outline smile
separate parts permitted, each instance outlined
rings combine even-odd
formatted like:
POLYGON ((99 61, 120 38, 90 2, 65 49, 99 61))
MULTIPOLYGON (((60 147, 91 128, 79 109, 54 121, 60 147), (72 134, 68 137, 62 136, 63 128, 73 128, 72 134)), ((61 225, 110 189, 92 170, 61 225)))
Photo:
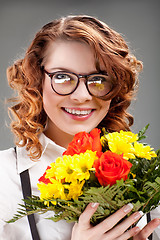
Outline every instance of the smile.
POLYGON ((90 114, 93 110, 89 109, 91 110, 82 110, 76 109, 64 108, 65 111, 73 115, 80 116, 85 116, 90 114))

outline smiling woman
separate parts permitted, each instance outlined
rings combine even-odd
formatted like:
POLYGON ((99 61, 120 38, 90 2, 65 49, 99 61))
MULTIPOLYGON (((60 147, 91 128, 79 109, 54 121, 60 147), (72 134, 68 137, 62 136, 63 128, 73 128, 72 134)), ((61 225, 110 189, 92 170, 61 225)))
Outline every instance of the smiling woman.
MULTIPOLYGON (((36 34, 35 38, 26 53, 24 59, 18 61, 8 69, 8 77, 10 86, 18 90, 20 95, 17 97, 18 104, 11 108, 13 115, 19 118, 12 121, 13 131, 18 138, 18 143, 22 146, 26 145, 32 159, 39 158, 42 152, 42 148, 37 136, 46 129, 49 119, 42 104, 45 103, 45 97, 41 102, 43 84, 48 93, 51 103, 53 104, 52 94, 58 102, 59 96, 54 94, 55 84, 52 77, 51 87, 49 87, 50 77, 48 77, 45 71, 52 73, 56 71, 67 71, 82 75, 96 73, 100 74, 103 73, 107 74, 109 80, 112 87, 110 92, 100 98, 93 97, 88 91, 89 81, 87 81, 86 87, 81 78, 76 90, 65 100, 68 101, 69 98, 73 100, 72 106, 68 106, 67 102, 60 109, 64 110, 66 106, 70 111, 75 110, 92 110, 90 119, 86 119, 88 124, 89 120, 93 120, 97 108, 101 109, 101 104, 106 106, 106 118, 103 114, 98 117, 102 120, 97 124, 100 128, 105 126, 109 131, 129 130, 129 126, 133 125, 133 117, 126 111, 130 104, 138 82, 138 73, 142 68, 142 63, 135 58, 130 52, 124 40, 119 34, 97 19, 87 16, 67 16, 69 17, 59 19, 47 24, 36 34), (47 76, 48 78, 48 88, 45 80, 47 76), (110 108, 107 107, 110 100, 110 108), (79 102, 81 106, 75 106, 79 102), (91 104, 88 102, 92 99, 91 104)), ((62 132, 60 125, 54 135, 54 142, 56 137, 62 132)), ((81 121, 77 121, 76 130, 80 130, 81 121)), ((69 137, 68 142, 72 139, 73 133, 69 137)), ((50 133, 49 138, 53 139, 50 133)), ((89 131, 92 127, 87 127, 89 131)), ((68 116, 63 113, 65 118, 68 116)), ((72 117, 78 118, 72 114, 72 117)), ((87 122, 83 121, 84 125, 87 122)), ((54 116, 56 117, 55 111, 54 116)))
MULTIPOLYGON (((105 127, 108 132, 113 132, 122 130, 127 131, 133 123, 133 118, 127 110, 135 94, 138 84, 138 75, 142 68, 142 63, 132 55, 126 43, 120 34, 116 32, 104 23, 93 17, 81 16, 70 16, 58 19, 47 24, 36 34, 23 59, 17 61, 6 70, 10 87, 17 91, 17 98, 9 100, 14 104, 9 108, 12 115, 11 128, 16 138, 16 155, 13 148, 5 151, 0 151, 0 181, 6 184, 0 188, 0 238, 7 240, 33 239, 76 240, 84 239, 101 240, 109 239, 114 240, 123 240, 133 238, 134 240, 145 239, 155 230, 155 234, 159 234, 156 228, 160 223, 158 209, 155 210, 155 219, 145 226, 144 221, 140 224, 142 228, 136 227, 130 228, 142 217, 142 212, 137 212, 123 219, 133 208, 132 204, 128 204, 94 227, 90 223, 90 219, 98 207, 98 203, 90 203, 80 216, 78 223, 72 224, 63 221, 55 222, 47 220, 53 213, 48 212, 41 215, 32 215, 34 226, 39 231, 33 231, 31 221, 29 220, 31 231, 28 227, 27 219, 23 218, 9 225, 5 220, 11 219, 18 207, 18 203, 22 202, 21 178, 23 187, 29 186, 26 176, 31 177, 31 191, 36 197, 40 194, 37 187, 37 179, 43 175, 44 185, 46 180, 43 174, 48 166, 59 156, 63 153, 77 132, 85 131, 87 137, 92 138, 92 130, 97 127, 101 129, 105 127), (34 233, 39 234, 39 238, 34 238, 34 233), (24 183, 22 175, 26 177, 24 183)), ((58 184, 54 190, 57 195, 64 194, 58 184)), ((96 149, 100 146, 94 142, 93 148, 96 149)), ((124 165, 128 166, 127 159, 124 165)), ((45 196, 50 193, 45 191, 45 196)))
MULTIPOLYGON (((69 94, 62 96, 61 94, 55 93, 51 87, 49 78, 46 74, 44 81, 43 90, 43 103, 44 109, 48 117, 47 128, 46 126, 45 133, 46 135, 58 144, 64 147, 67 147, 73 135, 80 131, 84 131, 88 132, 98 125, 106 115, 108 111, 110 104, 111 100, 106 101, 91 95, 87 89, 84 82, 84 78, 80 80, 78 87, 73 91, 69 94), (64 145, 62 139, 64 139, 63 135, 68 136, 69 141, 65 141, 64 145), (60 134, 54 134, 58 132, 60 134)), ((53 44, 53 49, 51 53, 50 51, 50 56, 44 67, 48 72, 55 71, 62 71, 62 69, 66 69, 67 71, 71 71, 77 74, 85 74, 97 72, 96 68, 94 64, 94 55, 92 49, 87 44, 74 41, 58 41, 53 44), (65 58, 68 61, 64 61, 65 58)), ((63 84, 61 87, 64 93, 65 87, 63 84)))

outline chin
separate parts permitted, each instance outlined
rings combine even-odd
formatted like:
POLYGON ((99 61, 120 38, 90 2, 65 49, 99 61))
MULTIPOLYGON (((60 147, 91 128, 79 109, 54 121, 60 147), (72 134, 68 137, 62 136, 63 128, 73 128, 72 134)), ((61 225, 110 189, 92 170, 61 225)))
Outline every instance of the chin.
POLYGON ((91 127, 93 126, 73 126, 73 131, 69 131, 70 133, 68 134, 73 135, 74 135, 79 132, 83 132, 84 131, 88 133, 97 126, 93 127, 95 126, 91 127))

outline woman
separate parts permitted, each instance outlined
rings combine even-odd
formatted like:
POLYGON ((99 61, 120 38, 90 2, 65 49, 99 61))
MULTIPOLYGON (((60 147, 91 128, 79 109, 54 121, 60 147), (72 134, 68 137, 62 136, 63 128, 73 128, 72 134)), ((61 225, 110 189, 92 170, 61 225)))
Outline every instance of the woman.
MULTIPOLYGON (((72 140, 75 133, 82 131, 88 132, 97 127, 104 127, 110 132, 122 130, 128 130, 133 123, 133 117, 127 111, 135 92, 138 82, 138 73, 142 68, 142 63, 132 56, 125 42, 121 36, 102 22, 92 17, 86 16, 69 16, 47 24, 37 33, 26 53, 24 58, 14 63, 7 71, 8 80, 11 87, 18 91, 18 97, 13 99, 14 104, 10 109, 13 116, 11 126, 16 138, 16 151, 12 149, 1 152, 1 171, 0 176, 5 184, 1 187, 0 202, 1 229, 0 233, 1 239, 32 239, 31 232, 26 217, 11 224, 7 224, 3 221, 10 219, 17 210, 18 204, 23 197, 22 192, 23 185, 26 185, 26 180, 20 179, 21 174, 28 170, 31 182, 32 195, 38 195, 37 180, 44 172, 47 166, 63 153, 68 144, 72 140)), ((133 240, 145 239, 153 232, 160 223, 157 217, 141 229, 139 227, 129 228, 142 217, 142 212, 136 212, 127 219, 116 225, 132 208, 132 204, 128 204, 98 225, 94 227, 90 225, 90 218, 97 208, 99 203, 90 203, 80 217, 79 221, 74 226, 63 221, 57 223, 44 219, 54 214, 49 212, 42 215, 35 215, 36 228, 41 239, 63 239, 68 240, 91 239, 95 240, 112 239, 124 240, 134 236, 133 240)), ((158 217, 158 209, 156 213, 158 217)))

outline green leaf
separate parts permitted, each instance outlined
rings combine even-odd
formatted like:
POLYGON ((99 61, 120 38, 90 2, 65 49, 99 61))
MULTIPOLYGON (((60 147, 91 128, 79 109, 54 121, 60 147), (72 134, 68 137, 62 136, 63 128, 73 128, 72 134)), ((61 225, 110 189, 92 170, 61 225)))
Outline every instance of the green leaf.
POLYGON ((65 200, 57 199, 57 204, 55 205, 51 204, 52 199, 48 200, 49 206, 45 205, 43 201, 38 198, 33 196, 33 197, 26 200, 24 205, 20 205, 21 207, 18 211, 16 215, 8 222, 14 222, 23 217, 30 214, 34 213, 38 213, 42 214, 48 211, 54 211, 53 217, 49 218, 50 220, 57 221, 64 219, 68 222, 73 222, 77 221, 80 215, 86 207, 90 202, 99 202, 99 206, 94 214, 91 219, 91 224, 95 225, 102 221, 111 214, 113 213, 129 202, 132 202, 133 206, 134 206, 132 212, 142 210, 144 213, 150 211, 148 210, 153 209, 158 205, 160 198, 159 194, 160 190, 160 179, 158 176, 155 181, 152 183, 148 181, 143 184, 140 191, 136 189, 136 183, 134 179, 127 179, 126 181, 118 180, 113 186, 99 187, 91 187, 88 189, 84 189, 84 194, 76 200, 65 200))
MULTIPOLYGON (((160 203, 160 148, 156 153, 158 155, 150 160, 143 158, 128 159, 132 163, 131 172, 127 180, 125 181, 122 179, 117 181, 115 185, 109 186, 104 187, 99 185, 99 183, 95 177, 93 172, 89 181, 85 183, 83 190, 83 194, 78 199, 72 200, 68 200, 56 199, 56 205, 51 204, 54 199, 49 200, 45 199, 42 201, 39 197, 33 196, 25 200, 23 200, 24 204, 19 205, 17 212, 9 222, 14 222, 23 217, 29 215, 33 213, 37 213, 42 214, 48 211, 54 211, 53 216, 49 219, 56 222, 63 219, 69 222, 73 222, 77 221, 80 215, 84 210, 89 203, 94 202, 98 202, 99 204, 97 210, 94 214, 91 219, 91 224, 95 225, 102 221, 107 217, 119 209, 126 204, 130 202, 134 205, 132 212, 129 213, 128 216, 133 212, 141 210, 146 213, 157 207, 160 203), (45 201, 47 205, 44 204, 45 201)), ((144 135, 149 126, 149 124, 139 132, 138 135, 139 140, 140 140, 146 137, 144 135)), ((106 148, 108 144, 107 139, 103 140, 106 148)), ((104 133, 107 134, 105 130, 103 129, 104 133)))
POLYGON ((146 138, 147 137, 143 135, 146 133, 146 132, 150 124, 147 124, 140 132, 139 130, 138 137, 138 141, 139 141, 146 138))

